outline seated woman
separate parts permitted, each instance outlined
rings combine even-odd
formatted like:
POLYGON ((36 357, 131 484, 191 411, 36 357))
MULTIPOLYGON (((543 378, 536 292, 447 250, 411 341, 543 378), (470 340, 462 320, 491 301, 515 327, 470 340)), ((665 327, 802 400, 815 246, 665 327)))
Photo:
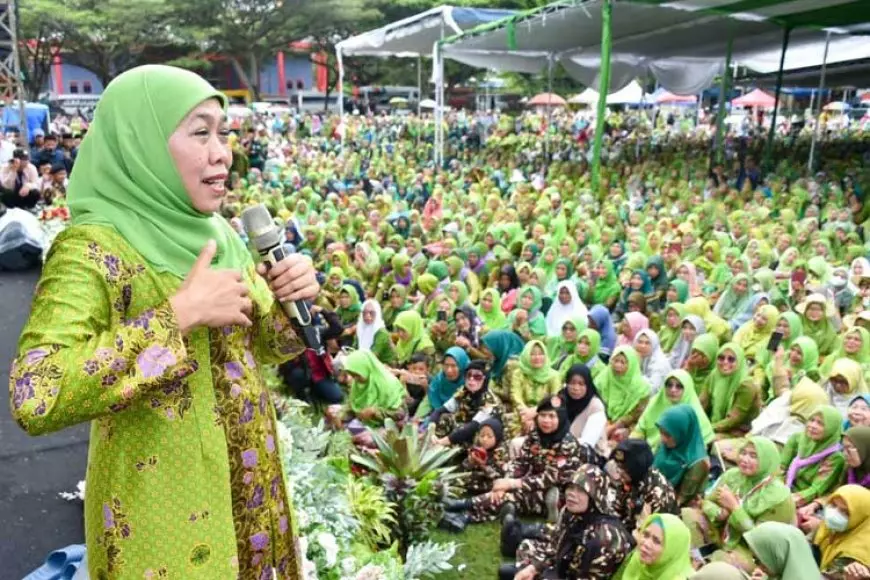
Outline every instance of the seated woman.
POLYGON ((696 337, 691 346, 688 357, 682 367, 689 372, 695 384, 696 392, 700 392, 703 388, 708 378, 716 367, 716 360, 719 347, 718 339, 712 334, 708 333, 704 333, 696 337))
POLYGON ((795 505, 800 508, 829 493, 838 485, 845 470, 845 459, 841 450, 842 425, 843 419, 837 409, 829 405, 822 405, 814 410, 811 414, 804 431, 791 436, 781 452, 781 467, 785 475, 785 483, 792 491, 795 505))
POLYGON ((464 475, 460 485, 463 497, 472 497, 490 492, 495 481, 505 477, 504 467, 508 462, 508 454, 504 439, 504 431, 501 422, 495 417, 491 417, 480 422, 472 444, 458 471, 464 475))
POLYGON ((686 301, 686 310, 687 316, 691 314, 699 317, 703 320, 706 328, 705 332, 711 333, 715 335, 720 344, 728 342, 732 332, 728 323, 711 311, 710 305, 706 298, 700 297, 696 297, 686 301))
POLYGON ((672 407, 664 412, 656 423, 661 435, 661 444, 656 453, 653 466, 663 474, 675 489, 678 505, 682 507, 694 504, 704 491, 710 470, 710 465, 696 410, 685 404, 672 407))
POLYGON ((413 304, 407 299, 407 293, 408 289, 404 286, 397 284, 390 287, 388 295, 388 301, 383 310, 383 317, 385 325, 388 331, 393 332, 395 321, 398 315, 413 308, 413 304))
POLYGON ((634 542, 630 534, 613 512, 608 497, 607 477, 600 468, 589 464, 580 466, 565 489, 565 507, 557 523, 545 526, 539 538, 524 540, 520 545, 516 555, 516 566, 510 570, 500 569, 500 578, 529 579, 538 577, 573 578, 595 580, 608 580, 613 577, 629 553, 634 542))
POLYGON ((599 333, 591 328, 588 328, 578 334, 577 342, 574 354, 570 359, 563 364, 563 368, 570 362, 570 366, 577 364, 581 364, 587 367, 590 371, 593 378, 597 377, 607 366, 598 355, 600 349, 601 339, 599 333))
POLYGON ((611 315, 607 308, 600 305, 596 305, 591 308, 589 312, 589 328, 598 331, 600 338, 600 347, 598 355, 602 362, 607 363, 616 345, 617 338, 611 315))
POLYGON ((818 349, 814 340, 806 336, 802 336, 793 341, 787 353, 782 347, 777 350, 767 368, 768 382, 773 399, 791 390, 802 378, 807 377, 814 381, 819 381, 818 360, 818 349))
POLYGON ((606 406, 607 415, 610 420, 606 433, 609 440, 616 442, 627 437, 638 421, 650 399, 651 391, 648 383, 641 373, 638 354, 630 347, 623 346, 616 349, 607 367, 596 380, 598 390, 606 406))
POLYGON ((436 425, 437 442, 441 445, 459 445, 468 446, 474 437, 483 421, 492 418, 502 421, 502 405, 489 388, 490 381, 485 361, 471 361, 467 366, 464 374, 465 384, 448 400, 441 406, 433 411, 429 422, 436 425))
POLYGON ((482 326, 477 314, 471 306, 464 306, 455 310, 453 314, 456 333, 455 345, 465 350, 472 359, 482 359, 486 357, 481 350, 481 334, 482 326))
POLYGON ((471 360, 462 348, 452 347, 446 351, 440 372, 432 378, 429 384, 426 397, 417 408, 414 416, 419 419, 427 417, 434 409, 438 409, 448 402, 464 384, 466 370, 471 360))
POLYGON ((658 335, 650 329, 640 331, 635 337, 633 346, 641 360, 641 373, 650 385, 653 394, 658 393, 663 385, 665 378, 672 369, 668 358, 660 348, 658 335))
POLYGON ((455 307, 452 301, 445 295, 441 295, 436 300, 434 304, 435 309, 429 317, 423 317, 424 321, 424 325, 435 348, 435 352, 436 362, 440 363, 449 348, 454 347, 456 342, 456 329, 453 319, 453 314, 455 307))
MULTIPOLYGON (((752 370, 753 381, 766 400, 770 399, 771 390, 767 376, 767 367, 773 358, 772 354, 767 348, 772 332, 755 350, 754 355, 755 365, 752 370)), ((789 350, 793 342, 803 334, 803 327, 800 316, 790 310, 779 315, 773 332, 781 334, 780 346, 789 350)))
POLYGON ((394 327, 398 337, 395 345, 396 359, 397 364, 403 366, 407 364, 412 355, 419 353, 426 355, 430 362, 430 370, 434 364, 435 354, 435 347, 423 326, 423 319, 417 311, 409 310, 398 315, 394 323, 394 327))
POLYGON ((355 338, 356 332, 356 325, 360 315, 361 309, 359 296, 355 288, 349 284, 344 284, 340 290, 338 300, 339 306, 336 310, 344 330, 339 340, 340 346, 351 346, 355 338))
POLYGON ((633 531, 644 522, 648 515, 654 513, 664 513, 679 514, 674 488, 663 474, 653 466, 654 456, 648 444, 644 440, 629 439, 619 443, 611 455, 607 467, 611 492, 616 512, 628 530, 633 531))
POLYGON ((766 348, 771 334, 776 328, 779 312, 777 308, 771 305, 763 305, 756 310, 751 319, 742 325, 734 334, 733 341, 741 347, 746 354, 748 363, 752 366, 756 364, 756 353, 762 348, 766 348))
POLYGON ((604 435, 607 421, 605 407, 597 392, 591 372, 585 365, 578 364, 572 366, 566 374, 565 387, 557 394, 565 404, 571 433, 580 443, 595 448, 598 453, 604 451, 606 441, 604 435))
POLYGON ((628 312, 619 325, 619 333, 617 339, 616 346, 631 346, 639 332, 649 328, 649 320, 643 314, 636 312, 628 312))
POLYGON ((466 500, 447 503, 449 512, 442 521, 442 526, 453 531, 461 531, 469 523, 495 520, 505 504, 515 504, 505 511, 517 510, 521 515, 536 516, 547 515, 551 521, 555 521, 558 509, 559 489, 569 482, 580 465, 598 462, 597 456, 591 448, 579 444, 570 434, 565 408, 559 397, 547 397, 539 403, 535 420, 536 428, 526 439, 518 456, 505 467, 506 478, 496 480, 491 492, 466 500))
POLYGON ((679 323, 679 334, 668 359, 672 369, 683 368, 691 352, 691 348, 696 337, 705 333, 706 329, 706 325, 700 317, 693 315, 685 315, 679 323))
POLYGON ((577 332, 585 329, 588 310, 578 295, 576 286, 570 279, 559 283, 555 293, 556 299, 548 311, 545 319, 548 338, 557 337, 561 335, 565 323, 570 320, 574 321, 578 319, 582 320, 582 328, 577 326, 577 332))
POLYGON ((713 313, 729 323, 732 332, 735 332, 753 316, 752 302, 752 296, 749 277, 745 274, 739 274, 733 278, 713 309, 713 313))
POLYGON ((644 580, 651 579, 686 580, 694 574, 690 554, 691 535, 689 529, 676 515, 655 513, 647 517, 639 529, 638 545, 628 558, 616 578, 620 580, 644 580))
POLYGON ((515 358, 523 351, 525 344, 517 334, 508 330, 495 330, 487 333, 482 340, 483 349, 488 361, 491 361, 491 377, 492 383, 490 388, 506 406, 509 402, 510 396, 503 384, 507 365, 510 360, 515 358))
POLYGON ((573 364, 573 359, 576 352, 576 348, 579 337, 579 333, 586 329, 586 317, 576 317, 572 316, 563 323, 560 335, 547 338, 546 343, 548 356, 553 369, 562 374, 573 364))
POLYGON ((758 570, 754 573, 753 579, 761 573, 771 580, 819 580, 820 572, 807 539, 799 529, 791 525, 778 522, 763 522, 745 534, 746 543, 758 562, 758 570))
POLYGON ((350 377, 351 385, 347 406, 331 405, 327 410, 327 418, 336 427, 346 427, 354 437, 354 442, 359 445, 371 445, 371 436, 367 428, 376 428, 382 426, 386 417, 397 421, 405 417, 404 395, 405 390, 401 382, 391 373, 389 369, 380 363, 371 351, 354 351, 345 358, 342 371, 350 377))
POLYGON ((843 453, 846 459, 847 471, 846 483, 859 485, 866 488, 870 488, 870 426, 857 426, 849 428, 845 433, 843 439, 843 453))
POLYGON ((660 432, 657 424, 664 413, 668 410, 679 405, 687 405, 694 409, 699 425, 705 446, 712 442, 714 437, 712 426, 701 405, 695 390, 694 382, 689 374, 683 370, 676 370, 668 374, 665 383, 665 388, 654 395, 629 436, 633 439, 645 439, 654 451, 658 450, 660 439, 660 432))
POLYGON ((832 302, 828 300, 824 294, 811 294, 802 302, 795 307, 795 311, 800 315, 804 334, 815 341, 820 357, 826 357, 834 351, 837 345, 837 333, 833 320, 837 317, 836 308, 832 302))
POLYGON ((702 406, 710 419, 717 438, 740 437, 749 431, 752 420, 756 417, 761 406, 760 397, 751 379, 748 375, 743 350, 734 343, 727 343, 718 350, 715 368, 706 381, 699 397, 702 406))
POLYGON ((540 290, 534 286, 526 286, 521 289, 519 296, 518 307, 508 316, 512 330, 521 336, 525 341, 546 339, 546 325, 545 318, 541 310, 543 304, 540 290))
POLYGON ((852 399, 847 408, 846 416, 846 420, 844 424, 844 429, 848 429, 854 426, 865 426, 870 427, 870 395, 866 394, 856 396, 852 399))
POLYGON ((482 333, 484 334, 491 331, 498 330, 505 330, 508 326, 507 318, 501 308, 501 299, 496 288, 488 288, 482 292, 479 306, 477 311, 483 324, 482 333))
POLYGON ((680 340, 682 333, 682 320, 685 315, 685 309, 683 305, 679 303, 674 302, 668 304, 662 315, 662 324, 658 332, 661 348, 669 357, 680 340))
POLYGON ((622 289, 613 265, 609 260, 604 259, 597 262, 592 271, 589 285, 586 296, 582 297, 585 303, 603 307, 609 310, 612 309, 619 299, 622 289))
MULTIPOLYGON (((552 369, 543 343, 535 340, 526 344, 518 359, 509 362, 502 387, 509 393, 509 411, 512 415, 507 428, 511 438, 534 431, 535 402, 557 393, 562 383, 560 375, 552 369)), ((518 450, 521 442, 512 447, 513 451, 518 450)))
POLYGON ((780 464, 780 456, 775 444, 770 440, 760 437, 753 437, 748 439, 740 449, 737 466, 727 470, 708 493, 700 508, 683 508, 683 520, 692 531, 692 548, 711 546, 718 548, 711 558, 715 561, 725 561, 750 574, 755 567, 751 552, 743 540, 743 535, 763 521, 777 521, 789 524, 793 523, 795 516, 795 507, 789 489, 776 474, 780 464))
POLYGON ((395 361, 395 353, 391 338, 385 326, 382 316, 380 304, 376 300, 371 299, 364 301, 361 313, 356 325, 356 338, 354 347, 359 350, 371 350, 382 364, 389 366, 393 365, 395 361))
POLYGON ((864 372, 865 382, 870 373, 870 332, 863 328, 856 326, 846 331, 841 340, 838 347, 832 354, 827 357, 819 369, 822 379, 828 379, 831 375, 831 370, 834 362, 842 358, 848 358, 856 362, 861 365, 864 372))
POLYGON ((847 416, 850 408, 856 398, 867 392, 867 385, 864 378, 863 370, 858 362, 846 358, 835 360, 832 366, 826 389, 832 405, 838 409, 842 415, 847 416))
POLYGON ((812 541, 821 553, 820 567, 823 580, 850 580, 870 577, 870 542, 870 490, 857 485, 844 485, 834 492, 826 509, 823 520, 816 531, 812 541))

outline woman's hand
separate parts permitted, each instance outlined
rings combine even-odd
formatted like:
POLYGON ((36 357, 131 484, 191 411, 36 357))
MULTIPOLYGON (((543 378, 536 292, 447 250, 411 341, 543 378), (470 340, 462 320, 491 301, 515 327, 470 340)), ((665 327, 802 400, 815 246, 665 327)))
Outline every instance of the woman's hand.
POLYGON ((537 577, 538 574, 536 568, 532 565, 528 565, 522 569, 514 576, 514 580, 532 580, 537 577))
POLYGON ((470 347, 470 343, 467 338, 466 338, 462 336, 458 336, 455 341, 456 346, 461 348, 466 349, 470 347))
POLYGON ((812 502, 804 506, 797 510, 797 514, 800 520, 804 520, 810 517, 814 516, 819 507, 819 506, 816 502, 812 502))
POLYGON ((844 572, 846 576, 846 580, 863 580, 870 579, 870 569, 866 566, 857 562, 853 562, 845 567, 844 572))
POLYGON ((368 407, 370 408, 365 408, 355 414, 360 420, 365 421, 369 420, 375 417, 378 412, 376 408, 368 407))
POLYGON ((267 280, 274 295, 281 302, 300 300, 311 300, 317 297, 320 287, 316 279, 316 272, 309 258, 299 254, 291 254, 270 268, 262 263, 257 266, 257 272, 267 280))
POLYGON ((723 508, 731 512, 733 512, 740 507, 739 501, 732 491, 727 486, 723 484, 718 491, 718 498, 717 503, 723 508))
POLYGON ((170 300, 182 334, 186 335, 194 328, 204 326, 212 328, 237 325, 251 327, 252 302, 248 296, 249 291, 240 272, 232 270, 217 270, 210 267, 217 250, 216 241, 210 240, 203 249, 178 291, 170 300))

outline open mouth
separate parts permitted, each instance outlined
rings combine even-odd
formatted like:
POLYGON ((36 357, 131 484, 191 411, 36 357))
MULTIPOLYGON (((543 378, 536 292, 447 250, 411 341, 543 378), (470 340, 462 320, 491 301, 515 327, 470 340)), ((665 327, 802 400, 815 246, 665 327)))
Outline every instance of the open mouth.
POLYGON ((205 179, 203 179, 202 182, 209 187, 216 193, 225 193, 225 185, 226 175, 219 175, 205 179))

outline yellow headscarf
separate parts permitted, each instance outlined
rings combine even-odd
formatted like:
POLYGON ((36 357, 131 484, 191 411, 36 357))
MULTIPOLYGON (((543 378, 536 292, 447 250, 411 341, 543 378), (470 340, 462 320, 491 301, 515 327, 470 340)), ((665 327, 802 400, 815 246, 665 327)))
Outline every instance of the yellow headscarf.
POLYGON ((846 485, 839 488, 831 495, 831 499, 836 498, 842 499, 848 507, 849 513, 849 521, 847 531, 839 533, 834 532, 827 527, 823 521, 816 534, 814 542, 820 549, 822 554, 821 568, 825 570, 837 557, 847 557, 862 563, 870 562, 870 542, 867 541, 870 536, 870 490, 858 485, 846 485))

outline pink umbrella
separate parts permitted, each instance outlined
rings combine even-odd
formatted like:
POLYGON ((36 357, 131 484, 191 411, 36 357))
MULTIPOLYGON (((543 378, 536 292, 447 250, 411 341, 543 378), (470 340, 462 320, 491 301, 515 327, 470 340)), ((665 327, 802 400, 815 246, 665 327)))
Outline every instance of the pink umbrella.
POLYGON ((748 93, 731 101, 732 106, 737 106, 759 108, 773 108, 776 102, 775 97, 772 96, 759 89, 756 89, 748 93))
POLYGON ((698 98, 694 95, 677 95, 668 91, 663 91, 656 99, 656 104, 671 104, 696 103, 698 98))
POLYGON ((527 105, 532 106, 564 106, 567 104, 565 100, 557 94, 547 93, 540 93, 528 101, 527 105))

